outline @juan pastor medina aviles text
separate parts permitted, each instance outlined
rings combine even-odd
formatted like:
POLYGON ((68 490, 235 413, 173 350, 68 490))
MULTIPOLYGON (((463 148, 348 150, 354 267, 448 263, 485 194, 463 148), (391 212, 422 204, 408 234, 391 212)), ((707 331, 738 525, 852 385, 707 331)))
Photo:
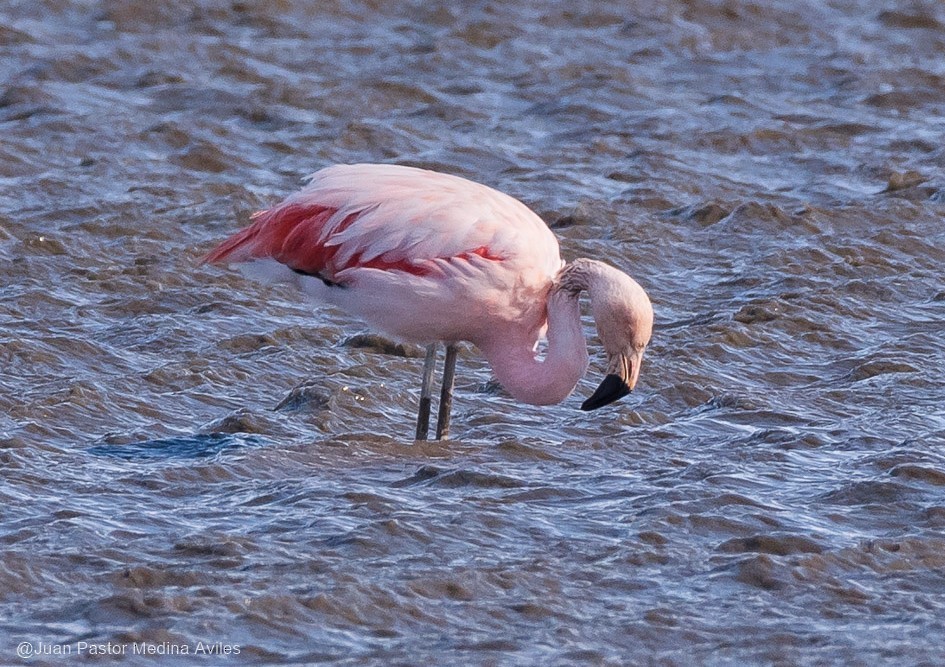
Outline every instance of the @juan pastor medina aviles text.
POLYGON ((39 642, 20 642, 15 650, 19 658, 29 658, 35 656, 102 655, 123 656, 132 655, 149 656, 178 655, 201 656, 221 656, 238 655, 241 651, 240 645, 221 642, 172 643, 168 642, 131 642, 127 643, 78 641, 78 642, 62 644, 39 642))

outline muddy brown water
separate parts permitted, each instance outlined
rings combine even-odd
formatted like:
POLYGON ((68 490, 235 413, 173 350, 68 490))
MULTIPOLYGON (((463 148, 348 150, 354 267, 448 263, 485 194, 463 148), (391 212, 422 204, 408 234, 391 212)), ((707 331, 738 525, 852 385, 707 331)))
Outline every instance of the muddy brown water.
POLYGON ((945 10, 939 2, 673 0, 635 3, 220 2, 9 0, 0 11, 0 664, 18 663, 17 648, 28 642, 33 664, 62 664, 55 651, 134 664, 824 664, 941 664, 945 659, 945 148, 945 10), (434 168, 482 181, 523 199, 554 227, 566 255, 600 258, 631 272, 653 295, 658 323, 637 390, 616 408, 585 414, 576 409, 599 380, 602 358, 593 339, 593 370, 565 404, 545 409, 520 405, 487 388, 490 372, 473 348, 461 351, 452 441, 414 445, 410 438, 421 360, 414 349, 388 346, 345 315, 195 261, 203 252, 328 163, 393 162, 434 168), (197 656, 198 642, 240 652, 197 656), (93 656, 91 646, 124 652, 93 656))

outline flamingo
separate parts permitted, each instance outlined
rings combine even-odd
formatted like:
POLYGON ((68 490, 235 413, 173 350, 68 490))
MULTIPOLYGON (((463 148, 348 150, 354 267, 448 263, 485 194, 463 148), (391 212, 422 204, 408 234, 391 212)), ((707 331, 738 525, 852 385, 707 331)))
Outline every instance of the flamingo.
POLYGON ((589 412, 626 396, 638 382, 643 353, 651 337, 654 312, 645 290, 627 274, 601 261, 580 258, 566 264, 561 258, 557 239, 545 223, 522 202, 487 186, 452 175, 399 165, 358 164, 328 166, 309 177, 307 186, 270 209, 252 215, 252 224, 221 243, 201 260, 210 263, 238 263, 245 274, 269 282, 289 282, 317 301, 335 305, 396 339, 426 346, 416 438, 423 441, 428 436, 432 387, 438 342, 446 347, 436 438, 448 437, 458 341, 470 342, 484 354, 501 386, 515 399, 533 405, 557 404, 569 396, 588 369, 588 353, 580 318, 579 295, 586 289, 599 336, 607 356, 607 375, 581 408, 589 412), (542 359, 537 356, 538 341, 546 334, 548 347, 542 359))

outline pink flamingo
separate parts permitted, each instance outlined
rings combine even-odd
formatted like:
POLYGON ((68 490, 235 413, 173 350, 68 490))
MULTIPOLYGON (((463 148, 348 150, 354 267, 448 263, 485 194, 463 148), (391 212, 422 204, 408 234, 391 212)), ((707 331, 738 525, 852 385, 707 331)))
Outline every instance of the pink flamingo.
POLYGON ((653 310, 646 292, 628 275, 602 262, 581 258, 567 264, 561 259, 557 239, 539 217, 518 200, 486 186, 459 177, 405 166, 361 164, 331 166, 313 174, 307 186, 271 209, 254 214, 252 224, 222 243, 203 259, 207 262, 239 262, 245 274, 271 282, 292 282, 313 298, 339 307, 399 340, 427 345, 416 439, 427 439, 437 342, 447 344, 436 438, 448 436, 457 341, 471 341, 488 360, 499 382, 515 399, 534 405, 555 404, 569 396, 588 367, 588 355, 580 318, 579 294, 587 289, 596 326, 608 359, 607 376, 581 409, 595 410, 628 394, 637 383, 644 350, 651 337, 653 310), (543 359, 536 358, 537 341, 547 332, 547 350, 543 359))

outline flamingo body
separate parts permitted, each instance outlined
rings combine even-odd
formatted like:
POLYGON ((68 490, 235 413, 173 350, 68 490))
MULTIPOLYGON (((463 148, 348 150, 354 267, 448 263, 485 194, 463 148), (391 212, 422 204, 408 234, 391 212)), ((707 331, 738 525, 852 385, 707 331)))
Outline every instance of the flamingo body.
POLYGON ((227 240, 205 258, 208 262, 248 262, 247 273, 270 280, 293 282, 320 301, 332 303, 395 338, 419 344, 465 340, 486 348, 494 337, 535 345, 545 320, 545 301, 556 274, 563 266, 557 241, 542 220, 518 200, 485 186, 450 175, 395 165, 335 165, 313 174, 307 187, 273 208, 256 214, 252 225, 227 240))
POLYGON ((608 378, 583 407, 590 410, 620 398, 633 388, 652 325, 652 307, 643 289, 624 273, 592 259, 563 263, 556 238, 540 218, 518 200, 483 185, 454 176, 404 166, 359 164, 330 166, 312 175, 307 186, 271 209, 254 214, 252 224, 219 245, 203 261, 240 263, 246 273, 266 280, 292 282, 314 298, 335 305, 399 340, 418 343, 470 341, 483 352, 503 386, 517 399, 534 404, 558 403, 569 395, 586 370, 588 359, 577 295, 587 289, 609 361, 608 378), (543 360, 535 357, 537 343, 547 329, 548 350, 543 360))

